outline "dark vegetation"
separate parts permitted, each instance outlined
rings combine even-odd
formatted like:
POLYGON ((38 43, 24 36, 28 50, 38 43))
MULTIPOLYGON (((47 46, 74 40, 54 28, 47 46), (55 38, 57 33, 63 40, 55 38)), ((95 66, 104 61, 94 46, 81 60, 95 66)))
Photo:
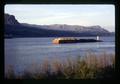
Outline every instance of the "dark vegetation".
POLYGON ((35 69, 35 68, 37 64, 30 65, 32 66, 32 68, 28 68, 30 69, 25 71, 21 74, 23 75, 16 75, 15 72, 12 67, 9 68, 7 73, 5 74, 5 78, 8 79, 98 79, 111 78, 111 79, 115 78, 115 56, 112 54, 103 54, 99 56, 94 55, 96 54, 91 54, 90 52, 90 54, 85 56, 85 58, 78 57, 77 59, 72 59, 68 58, 66 61, 62 62, 61 62, 58 60, 57 59, 52 61, 52 63, 49 62, 49 60, 44 61, 39 67, 37 65, 38 69, 35 69))

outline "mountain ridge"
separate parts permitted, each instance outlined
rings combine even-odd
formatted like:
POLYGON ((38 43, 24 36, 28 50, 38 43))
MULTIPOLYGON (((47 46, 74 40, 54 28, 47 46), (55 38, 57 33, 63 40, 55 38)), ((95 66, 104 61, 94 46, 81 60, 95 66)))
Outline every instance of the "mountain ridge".
POLYGON ((6 36, 21 37, 57 37, 61 36, 62 37, 67 36, 67 37, 71 36, 69 37, 74 36, 78 37, 81 36, 94 36, 99 35, 101 36, 108 35, 106 36, 111 35, 109 31, 105 30, 105 29, 98 25, 94 26, 90 26, 86 27, 87 26, 73 25, 62 24, 46 25, 36 25, 24 23, 19 23, 16 19, 14 15, 6 14, 5 15, 5 38, 6 36))

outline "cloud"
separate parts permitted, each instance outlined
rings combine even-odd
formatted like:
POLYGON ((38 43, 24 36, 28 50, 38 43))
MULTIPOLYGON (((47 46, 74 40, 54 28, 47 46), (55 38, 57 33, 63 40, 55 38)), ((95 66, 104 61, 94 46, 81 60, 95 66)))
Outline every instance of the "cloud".
POLYGON ((115 23, 115 10, 113 5, 6 5, 5 8, 5 13, 7 13, 15 15, 17 20, 23 23, 38 24, 67 24, 84 25, 99 25, 104 26, 113 25, 114 27, 115 23))

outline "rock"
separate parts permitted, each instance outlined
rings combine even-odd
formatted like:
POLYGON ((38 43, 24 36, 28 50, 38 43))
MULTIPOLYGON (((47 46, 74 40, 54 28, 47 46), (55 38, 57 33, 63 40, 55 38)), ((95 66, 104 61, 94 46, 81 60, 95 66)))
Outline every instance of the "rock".
POLYGON ((6 13, 4 17, 5 19, 5 24, 16 25, 20 24, 19 23, 16 19, 15 16, 7 14, 6 13))

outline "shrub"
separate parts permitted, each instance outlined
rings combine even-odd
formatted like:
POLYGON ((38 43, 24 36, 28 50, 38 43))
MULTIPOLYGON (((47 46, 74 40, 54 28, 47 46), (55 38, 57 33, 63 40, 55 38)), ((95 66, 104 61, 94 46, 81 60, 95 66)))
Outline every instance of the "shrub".
POLYGON ((39 65, 39 69, 34 72, 25 71, 24 70, 23 75, 19 76, 15 75, 15 73, 12 67, 11 66, 8 70, 8 72, 9 73, 5 74, 5 77, 9 79, 13 78, 17 79, 15 78, 24 79, 93 79, 100 78, 98 79, 105 78, 110 78, 115 77, 115 69, 114 71, 115 67, 114 68, 115 64, 115 55, 113 54, 108 54, 104 53, 100 55, 96 55, 92 53, 89 54, 85 56, 83 57, 85 58, 81 58, 81 56, 79 56, 74 60, 70 58, 69 58, 63 62, 59 61, 58 59, 54 60, 51 62, 50 62, 47 60, 42 63, 40 67, 39 65))

